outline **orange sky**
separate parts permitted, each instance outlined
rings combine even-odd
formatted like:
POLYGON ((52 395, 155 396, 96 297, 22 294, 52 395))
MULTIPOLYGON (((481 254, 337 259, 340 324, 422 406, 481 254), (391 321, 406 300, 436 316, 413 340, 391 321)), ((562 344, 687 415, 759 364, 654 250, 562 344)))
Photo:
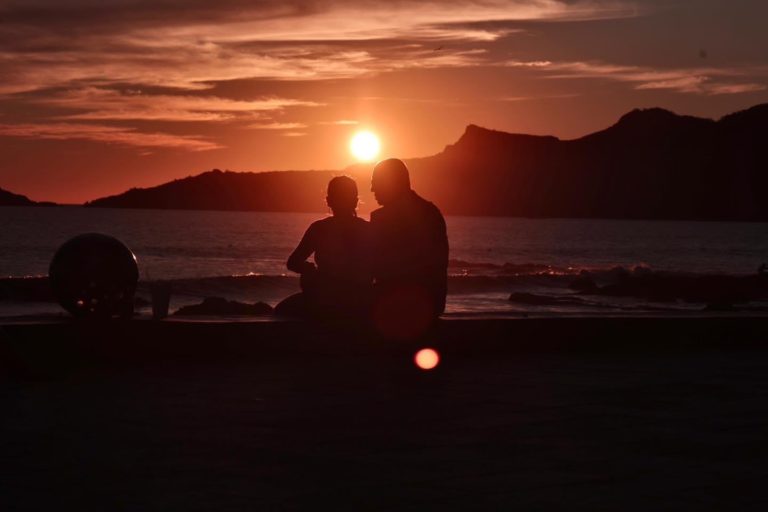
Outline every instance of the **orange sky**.
POLYGON ((608 0, 426 1, 362 2, 309 0, 280 1, 10 0, 0 6, 0 187, 38 199, 77 203, 137 186, 148 186, 215 168, 248 171, 291 169, 340 169, 354 162, 346 146, 353 132, 366 127, 381 135, 383 156, 413 157, 434 154, 457 139, 469 123, 501 130, 573 138, 606 127, 631 108, 660 106, 685 114, 715 117, 768 100, 768 34, 764 29, 768 3, 760 0, 608 0))

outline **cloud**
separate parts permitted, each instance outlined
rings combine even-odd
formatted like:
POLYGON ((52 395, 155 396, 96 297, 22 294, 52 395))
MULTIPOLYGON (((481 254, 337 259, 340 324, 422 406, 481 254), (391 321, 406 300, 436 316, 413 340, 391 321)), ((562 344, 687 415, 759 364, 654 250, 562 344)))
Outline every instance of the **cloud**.
POLYGON ((88 124, 59 123, 45 124, 27 123, 29 124, 0 124, 0 136, 9 136, 36 139, 67 140, 85 140, 145 148, 171 148, 192 151, 202 151, 218 149, 224 147, 216 143, 197 136, 187 136, 164 133, 152 133, 138 132, 131 128, 88 124))
POLYGON ((714 95, 723 94, 737 94, 755 92, 766 90, 768 88, 765 84, 753 83, 744 83, 740 84, 709 84, 708 87, 709 93, 714 95))
POLYGON ((345 126, 356 125, 360 124, 359 121, 354 120, 340 119, 342 120, 330 121, 326 121, 320 122, 317 124, 324 125, 330 125, 345 126))
POLYGON ((539 95, 523 96, 508 96, 496 99, 497 101, 508 102, 535 101, 533 100, 559 99, 568 99, 580 96, 576 93, 568 93, 566 94, 539 95))
POLYGON ((81 83, 97 86, 125 83, 203 90, 215 82, 253 78, 303 80, 347 78, 409 67, 408 60, 418 60, 412 66, 435 67, 466 66, 480 61, 481 54, 447 46, 439 52, 418 53, 418 48, 432 50, 436 41, 475 43, 488 43, 518 31, 504 26, 478 26, 485 22, 499 23, 526 20, 585 20, 635 16, 639 11, 632 3, 619 0, 522 0, 430 1, 400 0, 392 2, 307 0, 250 2, 243 0, 220 0, 213 4, 200 0, 151 2, 146 0, 73 0, 66 2, 50 0, 10 1, 0 6, 0 74, 4 77, 0 93, 8 95, 81 83), (411 52, 398 47, 403 40, 417 43, 411 52))
POLYGON ((320 106, 319 103, 301 100, 273 97, 262 98, 257 100, 236 100, 212 96, 145 94, 136 90, 122 91, 90 87, 66 91, 53 96, 36 99, 35 103, 61 108, 85 111, 57 116, 61 118, 76 120, 111 120, 222 121, 245 117, 255 118, 266 112, 280 111, 286 108, 299 106, 308 107, 320 106))
POLYGON ((744 81, 744 77, 767 76, 768 70, 763 67, 697 68, 684 68, 666 69, 641 66, 618 65, 601 62, 576 61, 572 62, 532 61, 520 61, 514 60, 503 63, 507 67, 527 68, 546 73, 549 78, 560 79, 595 78, 630 83, 638 90, 664 89, 682 93, 707 95, 736 94, 760 91, 768 88, 764 82, 744 81))
POLYGON ((306 124, 293 122, 288 123, 276 122, 272 122, 270 123, 265 123, 259 124, 260 123, 251 124, 245 127, 253 129, 272 130, 293 130, 305 128, 308 126, 306 124))

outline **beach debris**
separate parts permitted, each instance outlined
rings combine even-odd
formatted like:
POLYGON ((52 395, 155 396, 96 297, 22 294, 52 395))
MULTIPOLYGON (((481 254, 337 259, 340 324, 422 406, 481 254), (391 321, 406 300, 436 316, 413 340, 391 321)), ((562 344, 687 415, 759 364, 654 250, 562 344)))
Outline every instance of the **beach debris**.
POLYGON ((154 320, 159 320, 168 316, 172 286, 169 281, 154 281, 149 286, 152 309, 152 316, 154 320))
POLYGON ((231 301, 220 297, 206 297, 201 304, 184 306, 174 313, 174 316, 197 316, 201 315, 224 316, 261 316, 272 315, 273 309, 271 306, 263 302, 257 302, 252 304, 235 301, 231 301))

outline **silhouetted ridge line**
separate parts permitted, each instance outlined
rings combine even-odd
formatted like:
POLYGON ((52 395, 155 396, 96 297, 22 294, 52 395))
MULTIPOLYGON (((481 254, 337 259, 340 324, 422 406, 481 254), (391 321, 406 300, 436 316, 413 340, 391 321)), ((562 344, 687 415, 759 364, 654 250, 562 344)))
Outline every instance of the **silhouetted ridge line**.
MULTIPOLYGON (((561 140, 556 137, 506 133, 469 124, 460 138, 437 155, 408 160, 413 185, 448 214, 538 217, 768 221, 768 203, 761 198, 768 185, 768 103, 713 120, 681 115, 659 108, 632 110, 607 129, 572 140, 561 140)), ((146 189, 134 189, 119 195, 90 202, 88 206, 144 208, 285 211, 325 211, 323 186, 331 176, 343 173, 328 171, 300 171, 261 173, 239 173, 214 171, 146 189)), ((363 204, 375 204, 367 192, 370 173, 364 166, 352 166, 345 171, 357 177, 363 204)))
POLYGON ((4 189, 0 188, 0 206, 52 206, 56 203, 46 202, 38 202, 31 200, 26 196, 19 194, 13 193, 4 189))
POLYGON ((255 173, 240 173, 215 169, 196 176, 192 176, 149 188, 133 188, 124 193, 87 202, 84 206, 93 207, 213 210, 246 211, 250 210, 263 211, 288 211, 307 212, 320 210, 324 200, 324 187, 328 180, 334 173, 330 171, 291 171, 255 173))
POLYGON ((0 206, 25 206, 32 205, 35 203, 29 199, 25 196, 13 193, 4 189, 0 188, 0 206))

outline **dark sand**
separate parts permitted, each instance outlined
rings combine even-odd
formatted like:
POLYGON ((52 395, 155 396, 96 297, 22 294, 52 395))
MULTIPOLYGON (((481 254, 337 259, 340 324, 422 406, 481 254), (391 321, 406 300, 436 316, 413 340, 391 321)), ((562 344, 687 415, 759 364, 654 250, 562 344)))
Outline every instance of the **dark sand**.
POLYGON ((243 510, 340 509, 363 510, 767 510, 768 502, 768 322, 764 319, 565 319, 443 322, 435 338, 444 360, 435 372, 419 372, 410 361, 415 348, 331 336, 294 323, 244 323, 118 322, 97 326, 67 324, 6 326, 0 329, 0 354, 4 371, 0 386, 0 510, 243 510))

